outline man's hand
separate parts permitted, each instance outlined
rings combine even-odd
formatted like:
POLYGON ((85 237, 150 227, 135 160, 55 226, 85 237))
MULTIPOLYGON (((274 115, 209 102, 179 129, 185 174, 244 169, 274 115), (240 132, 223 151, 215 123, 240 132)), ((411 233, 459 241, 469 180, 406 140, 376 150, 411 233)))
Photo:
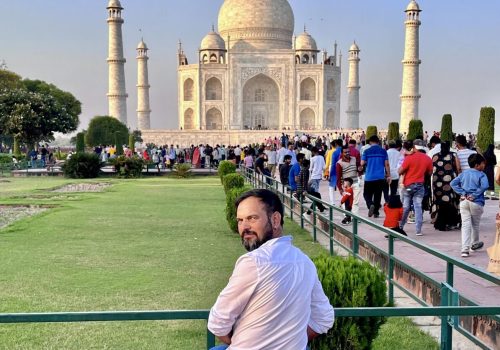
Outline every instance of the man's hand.
POLYGON ((308 325, 307 330, 308 341, 310 341, 317 337, 318 336, 320 335, 314 331, 313 331, 308 325))
POLYGON ((391 177, 387 177, 387 183, 390 185, 392 181, 391 177))
POLYGON ((228 345, 232 344, 231 343, 231 339, 230 335, 226 335, 228 336, 217 336, 218 339, 222 342, 228 345))

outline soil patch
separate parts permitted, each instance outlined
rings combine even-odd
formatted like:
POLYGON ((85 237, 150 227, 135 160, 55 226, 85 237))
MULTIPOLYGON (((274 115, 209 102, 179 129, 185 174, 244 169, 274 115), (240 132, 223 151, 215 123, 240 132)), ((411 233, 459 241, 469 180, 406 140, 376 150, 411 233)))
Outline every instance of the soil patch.
POLYGON ((12 206, 0 205, 0 229, 1 229, 11 224, 16 221, 20 220, 24 218, 36 215, 49 209, 51 206, 34 206, 36 205, 28 206, 22 206, 18 205, 12 206))
POLYGON ((107 188, 111 186, 111 184, 107 183, 81 183, 79 184, 71 184, 60 187, 52 191, 53 192, 65 192, 63 193, 72 192, 102 192, 107 188))

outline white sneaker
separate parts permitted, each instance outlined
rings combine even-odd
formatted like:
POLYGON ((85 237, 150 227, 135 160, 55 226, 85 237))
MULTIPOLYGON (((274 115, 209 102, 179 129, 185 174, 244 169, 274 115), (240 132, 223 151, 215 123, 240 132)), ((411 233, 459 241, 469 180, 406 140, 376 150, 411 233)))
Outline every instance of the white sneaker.
POLYGON ((423 236, 423 233, 421 232, 416 232, 415 235, 418 236, 423 236))

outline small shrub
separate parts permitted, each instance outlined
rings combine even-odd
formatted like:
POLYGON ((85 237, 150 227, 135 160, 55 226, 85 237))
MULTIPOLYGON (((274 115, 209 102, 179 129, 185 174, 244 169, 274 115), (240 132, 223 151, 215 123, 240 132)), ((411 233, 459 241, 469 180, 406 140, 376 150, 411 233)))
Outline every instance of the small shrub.
POLYGON ((117 173, 118 177, 125 178, 138 178, 142 176, 142 172, 145 162, 143 159, 136 156, 129 158, 122 155, 110 160, 110 164, 114 166, 117 173))
POLYGON ((191 165, 186 163, 179 163, 175 165, 173 169, 175 177, 180 178, 189 178, 191 175, 191 165))
POLYGON ((245 180, 243 176, 235 173, 233 174, 228 174, 223 177, 223 184, 225 193, 227 194, 231 189, 244 186, 245 180))
POLYGON ((371 136, 376 135, 378 135, 378 130, 376 126, 370 125, 372 126, 368 126, 366 132, 366 140, 368 140, 371 136))
POLYGON ((222 184, 223 182, 223 177, 228 174, 232 173, 236 173, 236 165, 233 163, 229 161, 221 161, 218 168, 218 174, 222 184))
MULTIPOLYGON (((347 258, 324 256, 320 256, 313 259, 325 293, 334 308, 343 307, 381 307, 387 305, 385 276, 382 272, 368 263, 351 257, 347 258)), ((372 341, 376 338, 380 326, 386 321, 382 318, 378 317, 365 318, 361 317, 336 319, 333 327, 328 333, 313 340, 311 350, 326 350, 335 349, 356 350, 369 349, 372 341)))
POLYGON ((57 151, 55 155, 58 161, 59 160, 66 160, 68 155, 69 154, 64 152, 58 151, 57 151))
POLYGON ((66 161, 62 168, 66 177, 75 178, 95 178, 99 175, 102 165, 100 161, 98 156, 94 153, 77 153, 72 155, 70 159, 66 161))
POLYGON ((237 187, 230 190, 226 195, 226 217, 229 227, 232 232, 238 233, 238 228, 236 218, 236 213, 235 202, 238 197, 244 193, 252 189, 251 185, 245 185, 242 187, 237 187))
POLYGON ((0 154, 0 164, 11 164, 12 162, 12 156, 9 154, 0 154))

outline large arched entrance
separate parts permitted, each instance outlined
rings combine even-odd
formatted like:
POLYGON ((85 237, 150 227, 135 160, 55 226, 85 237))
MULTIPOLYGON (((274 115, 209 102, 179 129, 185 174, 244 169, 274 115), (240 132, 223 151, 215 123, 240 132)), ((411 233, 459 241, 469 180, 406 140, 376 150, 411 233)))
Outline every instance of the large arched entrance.
POLYGON ((206 114, 206 130, 222 130, 222 114, 220 110, 214 107, 214 108, 209 109, 206 114))
POLYGON ((262 73, 250 79, 244 86, 243 91, 243 129, 279 129, 279 113, 280 109, 279 96, 279 89, 277 84, 270 78, 262 73))
POLYGON ((303 131, 304 130, 314 129, 315 125, 315 115, 314 111, 310 108, 306 108, 301 112, 300 117, 300 127, 303 131))

